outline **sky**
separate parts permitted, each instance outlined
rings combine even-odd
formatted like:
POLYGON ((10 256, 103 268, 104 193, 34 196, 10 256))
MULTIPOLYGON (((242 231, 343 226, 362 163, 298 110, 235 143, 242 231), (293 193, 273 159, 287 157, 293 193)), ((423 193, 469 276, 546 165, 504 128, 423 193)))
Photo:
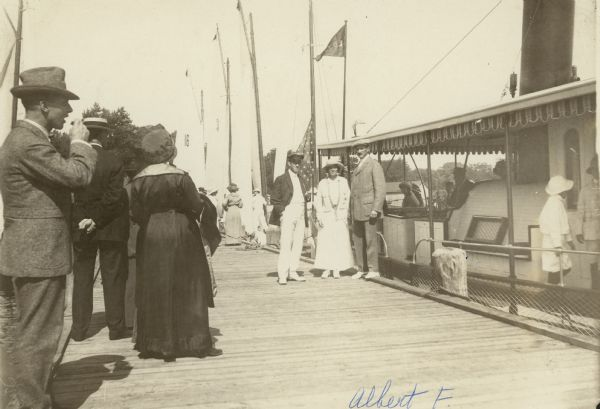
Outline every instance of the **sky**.
MULTIPOLYGON (((245 188, 250 185, 251 152, 256 152, 256 128, 251 66, 236 0, 101 0, 26 0, 21 68, 56 65, 66 69, 68 87, 82 98, 73 104, 72 120, 95 102, 112 110, 124 105, 136 125, 161 123, 171 131, 178 130, 178 165, 189 171, 198 184, 224 186, 227 178, 227 122, 224 81, 218 42, 213 40, 218 23, 224 57, 230 59, 234 179, 245 188), (205 164, 202 158, 202 147, 206 142, 209 155, 205 164), (190 146, 182 145, 185 134, 190 135, 190 146)), ((520 70, 522 0, 314 0, 315 55, 319 54, 346 19, 348 24, 346 137, 351 137, 354 122, 359 134, 375 134, 412 125, 506 100, 502 95, 511 72, 520 70), (496 5, 493 12, 404 100, 384 117, 410 87, 496 5)), ((310 119, 308 0, 241 0, 248 25, 250 12, 253 16, 264 151, 274 148, 292 149, 299 145, 310 119)), ((341 140, 344 58, 325 57, 315 65, 317 134, 318 143, 341 140)), ((573 62, 581 79, 595 78, 595 40, 596 34, 594 0, 576 0, 573 62)), ((0 57, 3 61, 12 43, 9 24, 0 14, 0 57)), ((0 112, 8 117, 11 72, 0 91, 0 112)), ((0 0, 14 20, 18 0, 0 0)))

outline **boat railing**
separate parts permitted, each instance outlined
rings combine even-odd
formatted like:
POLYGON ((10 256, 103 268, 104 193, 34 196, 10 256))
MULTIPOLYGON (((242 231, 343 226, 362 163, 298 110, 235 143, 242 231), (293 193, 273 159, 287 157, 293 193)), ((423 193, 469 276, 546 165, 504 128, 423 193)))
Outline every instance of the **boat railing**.
MULTIPOLYGON (((565 273, 561 264, 559 284, 553 284, 510 276, 509 272, 496 271, 483 273, 467 271, 466 277, 467 299, 472 302, 530 319, 595 339, 600 337, 600 291, 565 284, 565 273)), ((430 265, 417 264, 416 255, 420 245, 433 243, 456 248, 466 247, 465 251, 486 252, 493 251, 519 257, 513 253, 526 251, 537 252, 551 251, 558 254, 561 259, 563 254, 578 256, 600 256, 600 252, 577 250, 473 243, 472 242, 423 238, 416 243, 411 263, 387 257, 386 264, 387 272, 382 269, 382 273, 390 278, 403 280, 412 286, 434 292, 445 292, 439 273, 430 265)))

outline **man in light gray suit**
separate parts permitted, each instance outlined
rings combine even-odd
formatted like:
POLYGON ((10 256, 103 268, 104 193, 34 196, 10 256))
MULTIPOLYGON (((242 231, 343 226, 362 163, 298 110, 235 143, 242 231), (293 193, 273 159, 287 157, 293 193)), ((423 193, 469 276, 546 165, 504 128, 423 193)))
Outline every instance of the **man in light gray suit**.
POLYGON ((370 141, 364 138, 354 143, 353 147, 360 160, 352 174, 351 183, 351 202, 350 206, 353 223, 353 240, 356 260, 358 267, 358 272, 351 277, 354 279, 380 277, 378 259, 379 247, 377 237, 377 220, 382 217, 386 191, 384 172, 380 164, 370 157, 370 141), (367 263, 365 264, 365 254, 367 263))
MULTIPOLYGON (((46 393, 54 356, 63 327, 66 275, 71 272, 72 258, 70 228, 71 190, 89 184, 94 170, 97 154, 87 142, 89 133, 81 121, 76 121, 69 133, 71 142, 69 158, 63 158, 50 142, 49 131, 63 128, 65 119, 72 110, 69 101, 79 97, 66 89, 64 69, 56 67, 40 67, 21 72, 22 85, 10 89, 13 95, 21 99, 26 111, 25 119, 17 122, 0 149, 0 190, 4 205, 4 229, 0 244, 0 300, 3 305, 10 305, 15 314, 10 326, 0 329, 5 341, 0 344, 1 378, 0 408, 19 408, 44 409, 52 407, 50 396, 46 393)), ((90 232, 94 225, 81 223, 80 228, 90 232)))

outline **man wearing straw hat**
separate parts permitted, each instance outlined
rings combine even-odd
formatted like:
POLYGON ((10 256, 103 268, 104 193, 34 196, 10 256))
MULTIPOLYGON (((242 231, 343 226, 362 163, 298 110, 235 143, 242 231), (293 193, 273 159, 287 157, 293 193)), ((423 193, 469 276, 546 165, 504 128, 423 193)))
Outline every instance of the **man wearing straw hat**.
POLYGON ((370 142, 367 138, 355 142, 353 146, 360 160, 352 175, 351 186, 351 213, 353 221, 353 239, 356 262, 358 266, 358 272, 351 277, 357 280, 366 274, 365 278, 379 277, 379 266, 378 262, 379 246, 377 238, 377 220, 382 217, 386 191, 384 172, 380 164, 370 157, 370 142))
POLYGON ((286 284, 287 280, 296 281, 305 281, 304 277, 298 275, 296 271, 299 265, 303 243, 305 227, 307 227, 307 214, 305 196, 306 190, 298 176, 300 165, 304 157, 303 153, 289 151, 287 155, 287 171, 275 179, 272 192, 271 201, 273 208, 270 218, 270 224, 281 226, 280 247, 280 253, 278 259, 278 282, 281 286, 286 284))
MULTIPOLYGON (((578 202, 578 222, 576 238, 579 243, 585 244, 585 250, 588 251, 600 252, 600 190, 598 160, 598 155, 595 155, 592 159, 589 166, 585 172, 591 176, 591 181, 583 187, 579 195, 578 202)), ((591 278, 591 288, 595 290, 600 290, 600 273, 598 267, 600 263, 600 256, 588 256, 589 261, 591 278)))
POLYGON ((83 122, 90 132, 90 142, 98 156, 96 168, 90 185, 75 192, 73 210, 74 273, 72 310, 73 318, 71 338, 76 341, 82 341, 90 324, 93 310, 93 292, 96 255, 99 253, 100 268, 105 306, 105 317, 109 332, 109 340, 123 339, 128 336, 125 326, 124 313, 125 290, 128 272, 127 244, 129 235, 129 209, 127 193, 124 187, 124 165, 118 155, 112 151, 106 150, 109 141, 110 129, 105 118, 85 118, 83 122), (93 231, 87 232, 80 229, 78 225, 84 221, 91 221, 94 227, 93 231))
MULTIPOLYGON (((70 273, 72 265, 70 227, 71 191, 89 184, 94 170, 97 154, 87 142, 89 132, 78 119, 69 132, 71 143, 69 157, 64 159, 50 142, 49 134, 52 129, 62 129, 65 119, 72 110, 69 101, 79 99, 77 95, 67 90, 65 82, 65 71, 57 67, 42 67, 23 71, 20 76, 22 84, 11 89, 13 95, 20 98, 25 109, 25 119, 17 122, 0 149, 0 190, 4 204, 4 230, 0 246, 0 300, 5 305, 13 305, 15 310, 13 325, 3 328, 4 342, 0 346, 2 394, 0 408, 51 408, 51 399, 46 393, 54 357, 63 327, 66 275, 70 273)), ((83 224, 82 229, 90 229, 92 224, 83 224)))

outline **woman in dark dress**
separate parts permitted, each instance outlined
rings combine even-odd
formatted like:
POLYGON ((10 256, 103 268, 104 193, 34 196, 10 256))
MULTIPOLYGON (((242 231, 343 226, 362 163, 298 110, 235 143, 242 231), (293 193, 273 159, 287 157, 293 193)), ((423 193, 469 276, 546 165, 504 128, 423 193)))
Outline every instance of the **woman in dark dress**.
MULTIPOLYGON (((209 328, 208 307, 214 307, 209 268, 197 221, 201 213, 209 225, 215 226, 216 211, 214 206, 201 198, 188 174, 168 163, 175 155, 176 150, 170 135, 160 124, 152 127, 142 128, 139 133, 142 155, 147 166, 132 179, 131 186, 131 204, 132 218, 140 227, 137 242, 137 279, 136 286, 137 332, 135 347, 142 358, 154 357, 172 361, 177 357, 190 356, 218 356, 223 352, 214 348, 209 328)), ((213 252, 221 238, 211 240, 213 252)))

